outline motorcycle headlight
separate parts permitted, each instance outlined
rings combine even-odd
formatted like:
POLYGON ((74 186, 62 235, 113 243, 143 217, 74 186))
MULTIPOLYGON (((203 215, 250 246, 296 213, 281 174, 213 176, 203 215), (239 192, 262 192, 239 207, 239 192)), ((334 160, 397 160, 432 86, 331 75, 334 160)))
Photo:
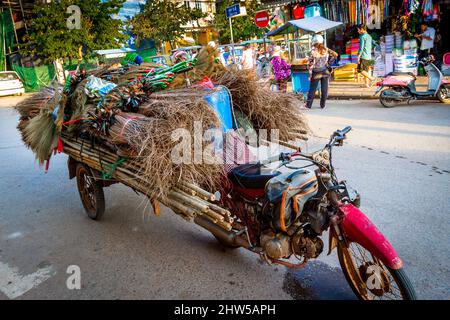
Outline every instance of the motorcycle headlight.
POLYGON ((359 193, 354 189, 347 185, 347 189, 348 195, 350 201, 354 206, 359 208, 361 203, 361 197, 359 193))

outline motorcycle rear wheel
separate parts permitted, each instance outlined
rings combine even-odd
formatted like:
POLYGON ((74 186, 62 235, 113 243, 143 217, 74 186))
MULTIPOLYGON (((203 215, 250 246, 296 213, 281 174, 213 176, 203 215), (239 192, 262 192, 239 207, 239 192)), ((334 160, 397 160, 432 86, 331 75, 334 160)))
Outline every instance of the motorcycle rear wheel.
POLYGON ((439 101, 445 104, 450 104, 450 86, 441 86, 438 91, 437 94, 439 101))
POLYGON ((357 243, 351 242, 348 248, 341 243, 338 247, 338 256, 340 264, 346 279, 356 296, 361 300, 416 300, 416 294, 410 282, 403 269, 394 270, 384 265, 379 259, 375 258, 372 254, 357 243))
POLYGON ((393 98, 387 96, 389 91, 393 91, 390 89, 386 89, 381 92, 379 100, 380 100, 380 102, 384 107, 389 108, 395 107, 399 102, 399 101, 393 98))

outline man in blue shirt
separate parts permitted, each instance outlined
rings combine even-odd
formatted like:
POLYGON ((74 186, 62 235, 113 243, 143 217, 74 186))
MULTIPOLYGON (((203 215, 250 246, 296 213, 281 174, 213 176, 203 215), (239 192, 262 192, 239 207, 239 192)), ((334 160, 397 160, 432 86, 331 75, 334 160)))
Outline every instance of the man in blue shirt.
POLYGON ((370 67, 372 58, 372 40, 371 36, 367 32, 366 25, 359 25, 357 29, 359 34, 360 34, 359 39, 358 62, 358 72, 365 77, 366 85, 367 87, 371 87, 376 82, 376 78, 371 76, 369 72, 370 67))

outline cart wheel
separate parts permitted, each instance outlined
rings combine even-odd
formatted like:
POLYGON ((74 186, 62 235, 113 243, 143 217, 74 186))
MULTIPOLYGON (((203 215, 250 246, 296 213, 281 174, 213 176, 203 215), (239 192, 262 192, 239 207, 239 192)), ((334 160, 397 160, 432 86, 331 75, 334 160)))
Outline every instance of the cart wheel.
POLYGON ((97 181, 93 175, 92 170, 87 166, 78 162, 76 169, 76 173, 77 183, 78 189, 82 203, 87 214, 91 219, 95 220, 99 220, 103 214, 105 210, 105 202, 103 188, 101 182, 97 181))

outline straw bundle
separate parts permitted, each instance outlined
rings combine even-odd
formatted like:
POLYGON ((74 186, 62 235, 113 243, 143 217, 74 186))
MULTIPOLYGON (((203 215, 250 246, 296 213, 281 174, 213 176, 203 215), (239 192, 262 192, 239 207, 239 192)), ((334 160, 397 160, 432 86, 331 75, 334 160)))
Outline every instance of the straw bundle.
POLYGON ((63 87, 55 87, 57 88, 49 87, 44 87, 43 89, 17 104, 15 108, 19 113, 21 117, 21 120, 27 120, 37 115, 42 107, 48 103, 55 95, 55 91, 61 91, 63 87))
POLYGON ((252 123, 255 129, 279 130, 279 138, 286 141, 300 139, 298 138, 307 139, 307 135, 310 131, 307 121, 305 117, 300 110, 301 102, 294 94, 274 92, 262 87, 250 73, 245 71, 234 71, 230 70, 212 79, 214 83, 226 86, 230 91, 233 101, 233 107, 244 114, 252 123), (292 131, 300 131, 302 135, 293 134, 292 131))
MULTIPOLYGON (((300 110, 302 103, 295 95, 291 94, 270 91, 259 83, 251 71, 242 71, 230 69, 226 69, 222 64, 216 62, 217 51, 211 47, 206 47, 201 50, 197 58, 198 60, 194 69, 186 74, 192 84, 202 81, 206 75, 212 80, 214 84, 226 86, 230 90, 235 110, 240 111, 246 118, 250 120, 255 129, 278 130, 280 139, 286 141, 300 139, 306 140, 310 130, 305 117, 300 110), (300 135, 291 133, 294 131, 301 131, 300 135)), ((186 80, 186 75, 178 75, 172 83, 170 88, 179 88, 185 86, 186 80)))
MULTIPOLYGON (((139 130, 128 130, 134 127, 127 128, 122 135, 132 149, 138 151, 135 160, 141 163, 142 170, 138 173, 145 178, 154 197, 164 197, 181 179, 203 187, 207 190, 213 190, 219 187, 224 175, 223 165, 206 164, 201 157, 201 163, 195 163, 193 158, 196 153, 193 135, 196 121, 201 127, 200 132, 201 136, 207 129, 220 127, 219 121, 216 115, 203 99, 181 100, 161 99, 143 105, 139 112, 145 115, 149 120, 139 130), (180 163, 174 160, 172 155, 181 141, 175 140, 173 134, 181 129, 188 134, 187 138, 189 143, 187 154, 178 154, 186 159, 180 163)), ((205 149, 211 141, 201 141, 201 150, 205 149)))
POLYGON ((122 112, 114 116, 114 124, 110 127, 108 132, 110 136, 109 141, 117 145, 129 145, 132 141, 129 142, 126 137, 130 138, 134 135, 140 135, 145 134, 144 132, 146 125, 151 119, 139 114, 133 113, 128 113, 122 112))
POLYGON ((34 152, 39 163, 41 166, 50 156, 52 151, 56 146, 59 135, 57 132, 55 123, 52 116, 53 110, 52 108, 42 108, 37 116, 30 119, 26 124, 22 124, 22 138, 26 145, 34 152))

